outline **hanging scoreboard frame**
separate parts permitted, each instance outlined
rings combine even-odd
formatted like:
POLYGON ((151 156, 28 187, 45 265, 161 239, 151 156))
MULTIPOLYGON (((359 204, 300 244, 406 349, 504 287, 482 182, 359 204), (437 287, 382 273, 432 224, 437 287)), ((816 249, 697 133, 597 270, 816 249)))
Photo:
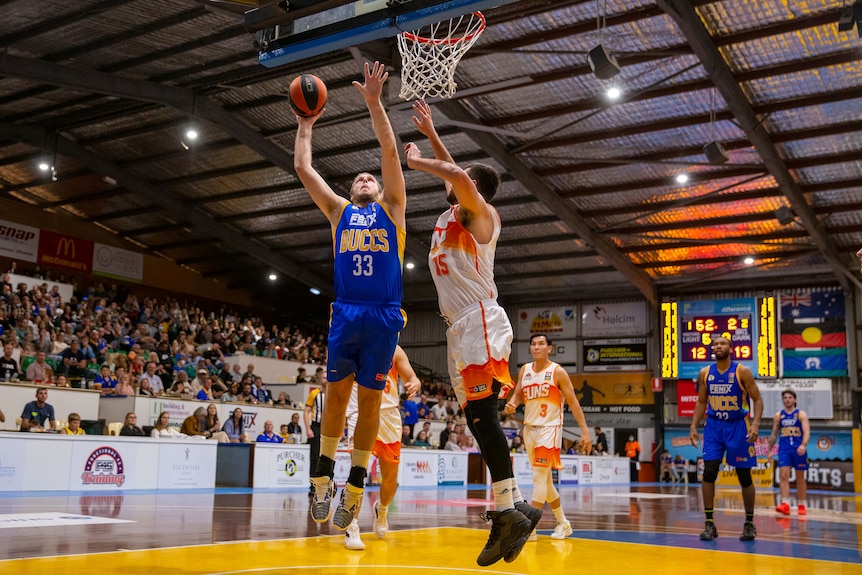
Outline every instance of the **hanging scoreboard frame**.
POLYGON ((711 347, 713 339, 720 335, 730 338, 732 359, 750 368, 755 377, 775 377, 777 367, 775 297, 760 297, 719 300, 701 300, 681 302, 666 302, 662 303, 663 341, 662 376, 666 378, 697 378, 700 369, 711 364, 714 360, 711 347))

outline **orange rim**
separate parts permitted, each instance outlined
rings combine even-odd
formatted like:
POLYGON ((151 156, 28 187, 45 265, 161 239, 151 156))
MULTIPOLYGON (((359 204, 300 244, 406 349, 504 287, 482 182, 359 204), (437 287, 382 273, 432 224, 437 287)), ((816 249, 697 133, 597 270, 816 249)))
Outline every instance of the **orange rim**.
POLYGON ((486 21, 484 16, 481 12, 477 11, 472 13, 480 22, 479 28, 475 31, 463 37, 455 37, 447 39, 438 39, 428 38, 416 35, 409 32, 404 32, 403 35, 407 40, 428 44, 440 45, 441 44, 447 44, 452 45, 467 41, 470 41, 483 32, 486 26, 486 21))

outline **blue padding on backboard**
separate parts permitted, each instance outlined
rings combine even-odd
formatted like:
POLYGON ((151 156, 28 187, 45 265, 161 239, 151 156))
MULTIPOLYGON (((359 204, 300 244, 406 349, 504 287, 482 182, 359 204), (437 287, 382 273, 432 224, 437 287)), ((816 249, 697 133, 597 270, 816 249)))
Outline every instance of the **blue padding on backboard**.
MULTIPOLYGON (((397 17, 385 17, 386 10, 380 10, 382 19, 346 30, 295 43, 266 52, 259 52, 259 62, 266 67, 275 67, 341 49, 371 41, 395 36, 404 31, 416 30, 428 25, 460 16, 466 13, 484 10, 512 3, 518 0, 451 0, 435 5, 421 8, 397 17)), ((283 42, 289 41, 289 37, 279 39, 283 42)))

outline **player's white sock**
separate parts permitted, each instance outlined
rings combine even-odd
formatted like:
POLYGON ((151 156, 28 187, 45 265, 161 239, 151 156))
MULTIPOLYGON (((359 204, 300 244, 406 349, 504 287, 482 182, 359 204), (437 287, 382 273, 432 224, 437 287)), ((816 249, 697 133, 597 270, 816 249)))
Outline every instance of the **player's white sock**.
POLYGON ((492 488, 494 496, 495 506, 495 510, 498 512, 510 509, 514 509, 514 501, 513 499, 511 483, 509 479, 506 479, 492 483, 492 488))
POLYGON ((567 519, 564 512, 562 506, 555 508, 551 508, 552 511, 557 521, 557 523, 561 523, 567 519))
POLYGON ((516 479, 514 477, 510 479, 512 487, 512 497, 515 504, 525 501, 521 493, 516 479))

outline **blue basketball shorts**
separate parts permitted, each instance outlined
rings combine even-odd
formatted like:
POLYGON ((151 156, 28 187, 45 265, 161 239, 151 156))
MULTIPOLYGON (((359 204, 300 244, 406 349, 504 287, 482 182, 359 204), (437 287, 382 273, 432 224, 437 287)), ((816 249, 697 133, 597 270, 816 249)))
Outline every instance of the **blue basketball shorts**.
POLYGON ((341 381, 354 373, 356 382, 363 387, 382 391, 386 383, 386 375, 391 368, 395 349, 400 331, 406 326, 406 315, 399 306, 369 305, 335 302, 331 305, 330 328, 328 342, 327 378, 331 382, 341 381))
POLYGON ((703 457, 704 461, 725 459, 727 465, 737 468, 751 468, 757 465, 754 444, 747 441, 747 437, 749 429, 748 419, 722 420, 708 417, 704 428, 703 457))
POLYGON ((785 448, 779 445, 778 458, 778 467, 791 467, 797 470, 807 470, 809 466, 808 464, 807 451, 805 455, 798 455, 796 447, 789 446, 785 448))

